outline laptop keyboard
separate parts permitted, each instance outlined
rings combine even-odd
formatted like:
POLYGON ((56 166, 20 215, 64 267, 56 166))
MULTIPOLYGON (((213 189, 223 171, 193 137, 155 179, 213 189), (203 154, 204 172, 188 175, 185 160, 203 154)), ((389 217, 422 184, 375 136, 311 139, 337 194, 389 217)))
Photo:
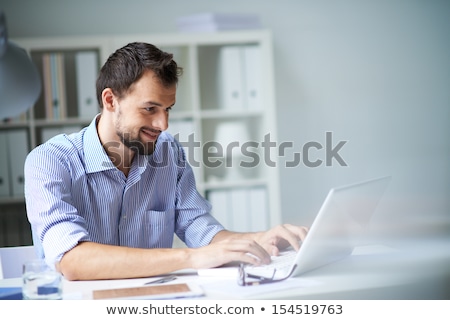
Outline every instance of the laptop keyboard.
POLYGON ((272 259, 271 263, 267 265, 257 266, 252 266, 250 265, 245 268, 246 272, 250 274, 271 278, 273 274, 273 279, 276 279, 284 277, 289 273, 294 262, 297 254, 296 250, 289 250, 287 251, 281 252, 279 256, 272 256, 271 259, 272 259))

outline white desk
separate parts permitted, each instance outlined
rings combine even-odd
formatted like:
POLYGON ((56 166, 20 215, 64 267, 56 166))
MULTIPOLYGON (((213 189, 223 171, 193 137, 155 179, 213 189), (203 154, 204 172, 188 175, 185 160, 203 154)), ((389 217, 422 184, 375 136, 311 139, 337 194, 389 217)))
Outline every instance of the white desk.
MULTIPOLYGON (((169 283, 193 282, 202 286, 205 291, 205 299, 331 299, 335 300, 348 299, 354 300, 363 299, 421 299, 431 299, 435 300, 450 299, 450 241, 448 239, 432 242, 419 242, 405 250, 388 253, 381 253, 353 255, 348 258, 307 273, 298 278, 290 279, 282 284, 267 284, 256 287, 248 288, 238 286, 235 278, 200 277, 194 271, 184 270, 179 272, 176 280, 169 283)), ((92 290, 141 286, 150 279, 140 279, 109 280, 99 281, 64 281, 64 299, 92 299, 92 290)), ((0 281, 0 287, 19 287, 22 279, 5 279, 0 281)))

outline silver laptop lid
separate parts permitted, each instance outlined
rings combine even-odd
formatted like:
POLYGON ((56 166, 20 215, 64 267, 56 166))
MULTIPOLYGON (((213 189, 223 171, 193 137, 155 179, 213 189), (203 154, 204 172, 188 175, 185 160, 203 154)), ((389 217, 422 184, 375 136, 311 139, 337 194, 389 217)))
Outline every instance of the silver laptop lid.
POLYGON ((309 231, 296 257, 296 267, 294 271, 293 276, 309 271, 338 260, 348 256, 363 237, 367 234, 370 220, 379 202, 391 179, 391 176, 386 176, 336 188, 330 190, 309 231))

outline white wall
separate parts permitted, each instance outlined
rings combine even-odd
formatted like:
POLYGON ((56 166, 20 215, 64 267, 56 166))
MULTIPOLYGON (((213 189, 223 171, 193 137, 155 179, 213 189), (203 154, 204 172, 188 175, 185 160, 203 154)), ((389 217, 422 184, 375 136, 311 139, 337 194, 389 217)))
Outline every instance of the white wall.
MULTIPOLYGON (((240 0, 216 1, 150 0, 87 0, 69 1, 47 0, 34 1, 18 0, 0 0, 0 7, 5 10, 11 37, 149 32, 176 32, 175 20, 177 16, 206 11, 227 12, 240 11, 258 13, 265 27, 273 31, 276 74, 279 140, 293 142, 294 146, 286 158, 291 161, 294 152, 300 152, 307 141, 325 142, 325 132, 333 131, 333 142, 347 141, 340 153, 348 167, 340 166, 309 168, 303 165, 291 169, 284 168, 280 158, 283 214, 287 222, 309 224, 330 187, 391 173, 393 180, 375 220, 376 229, 387 233, 400 231, 416 234, 444 232, 450 234, 450 125, 450 1, 426 0, 280 0, 274 1, 240 0)), ((324 155, 322 150, 311 155, 311 160, 324 155)))

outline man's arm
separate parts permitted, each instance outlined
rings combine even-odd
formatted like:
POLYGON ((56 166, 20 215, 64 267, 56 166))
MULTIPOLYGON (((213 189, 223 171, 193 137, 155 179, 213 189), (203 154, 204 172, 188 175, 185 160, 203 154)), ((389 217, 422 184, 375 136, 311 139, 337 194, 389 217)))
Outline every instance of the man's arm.
POLYGON ((82 242, 66 253, 56 267, 68 280, 84 280, 130 278, 149 277, 175 271, 180 269, 191 268, 195 269, 216 267, 232 261, 240 261, 253 264, 261 264, 270 262, 270 257, 262 247, 253 240, 241 235, 225 231, 217 233, 218 238, 209 245, 200 248, 160 249, 146 249, 132 248, 101 244, 92 242, 82 242))
POLYGON ((187 250, 169 249, 146 249, 123 247, 118 246, 101 244, 93 242, 81 242, 75 247, 64 254, 61 260, 56 267, 64 276, 67 280, 84 280, 146 277, 174 271, 180 269, 189 267, 188 260, 189 262, 187 250))

